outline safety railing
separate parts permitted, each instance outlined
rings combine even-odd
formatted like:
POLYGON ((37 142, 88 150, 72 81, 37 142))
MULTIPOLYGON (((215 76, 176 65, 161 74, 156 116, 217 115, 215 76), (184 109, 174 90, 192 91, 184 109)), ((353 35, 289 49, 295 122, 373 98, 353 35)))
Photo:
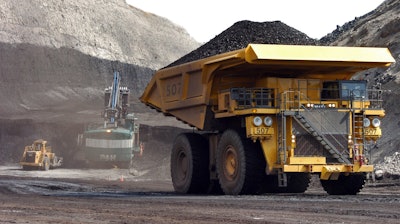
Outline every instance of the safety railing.
POLYGON ((330 108, 334 109, 341 105, 346 105, 346 107, 354 109, 364 109, 368 108, 373 109, 382 109, 383 99, 382 101, 383 91, 375 89, 361 90, 356 89, 350 90, 333 91, 327 88, 325 89, 313 88, 290 90, 283 92, 280 98, 277 98, 277 89, 271 88, 230 88, 230 98, 236 102, 236 109, 261 108, 280 108, 283 110, 289 110, 300 109, 302 105, 309 107, 307 104, 315 107, 324 108, 330 108), (335 106, 328 106, 327 102, 335 102, 335 106))
MULTIPOLYGON (((287 113, 288 111, 297 112, 297 114, 301 116, 302 121, 299 121, 299 124, 309 133, 311 129, 316 133, 310 133, 316 138, 320 137, 322 139, 318 139, 321 143, 328 144, 333 151, 329 153, 333 154, 331 155, 337 154, 341 158, 346 161, 349 153, 347 149, 348 134, 348 130, 341 129, 343 130, 338 129, 339 125, 329 118, 338 117, 336 116, 327 116, 327 111, 329 111, 329 108, 324 108, 320 107, 314 108, 308 108, 304 105, 310 104, 316 101, 312 101, 300 91, 287 91, 282 93, 281 102, 282 102, 281 109, 282 113, 287 113)), ((335 112, 332 109, 331 112, 335 112)))
POLYGON ((275 107, 275 103, 276 101, 274 97, 275 93, 275 89, 271 88, 231 88, 230 91, 230 95, 231 99, 236 101, 236 103, 237 109, 260 108, 271 108, 275 107))

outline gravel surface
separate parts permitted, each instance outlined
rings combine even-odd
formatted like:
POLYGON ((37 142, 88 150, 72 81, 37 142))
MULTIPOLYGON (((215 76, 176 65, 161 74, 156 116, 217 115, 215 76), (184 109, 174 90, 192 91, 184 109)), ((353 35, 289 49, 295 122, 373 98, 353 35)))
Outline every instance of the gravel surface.
POLYGON ((361 223, 384 223, 388 224, 397 223, 400 216, 400 182, 394 182, 383 185, 371 184, 364 188, 357 196, 332 196, 325 193, 319 185, 314 184, 303 194, 268 194, 255 196, 197 195, 183 195, 175 194, 171 183, 169 179, 153 179, 143 173, 136 176, 126 176, 122 181, 119 176, 122 170, 113 169, 109 170, 97 170, 97 176, 95 170, 72 170, 64 169, 45 171, 24 172, 12 165, 0 167, 0 223, 97 223, 211 223, 361 223), (52 172, 65 178, 55 178, 48 175, 52 172), (24 173, 29 173, 33 176, 27 177, 24 173))

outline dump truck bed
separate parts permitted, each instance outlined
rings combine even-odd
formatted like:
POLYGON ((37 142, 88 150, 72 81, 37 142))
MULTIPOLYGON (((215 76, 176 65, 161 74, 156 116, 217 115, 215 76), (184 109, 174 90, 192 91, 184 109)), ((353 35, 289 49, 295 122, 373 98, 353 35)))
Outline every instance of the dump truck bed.
MULTIPOLYGON (((300 77, 305 79, 348 80, 357 72, 371 68, 386 66, 395 61, 389 51, 385 48, 344 47, 311 46, 287 45, 249 44, 246 48, 167 68, 157 71, 148 85, 140 99, 145 104, 167 115, 173 116, 182 121, 201 130, 206 130, 211 128, 204 124, 206 119, 214 117, 211 107, 217 104, 214 92, 222 91, 223 87, 213 85, 215 78, 227 75, 231 77, 239 77, 236 84, 229 83, 241 88, 240 80, 244 78, 250 79, 261 76, 268 77, 296 78, 300 77)), ((234 78, 230 78, 228 82, 233 82, 234 78)))

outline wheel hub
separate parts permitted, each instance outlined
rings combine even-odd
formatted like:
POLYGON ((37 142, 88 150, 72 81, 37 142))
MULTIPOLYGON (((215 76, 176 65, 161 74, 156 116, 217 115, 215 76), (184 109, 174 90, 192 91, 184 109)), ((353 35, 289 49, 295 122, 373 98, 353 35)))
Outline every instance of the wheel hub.
POLYGON ((224 154, 225 162, 224 169, 224 173, 225 177, 229 180, 233 180, 237 174, 237 164, 238 166, 237 156, 236 152, 232 146, 228 146, 224 154))
POLYGON ((186 178, 188 167, 188 160, 186 154, 182 151, 181 151, 178 156, 178 160, 177 163, 178 167, 177 172, 178 170, 177 175, 180 180, 184 180, 186 178))

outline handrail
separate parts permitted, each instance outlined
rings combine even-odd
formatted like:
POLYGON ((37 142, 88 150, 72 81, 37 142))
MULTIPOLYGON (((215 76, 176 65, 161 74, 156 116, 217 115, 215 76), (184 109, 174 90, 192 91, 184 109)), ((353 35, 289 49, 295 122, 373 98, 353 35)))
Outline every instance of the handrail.
POLYGON ((330 101, 338 102, 338 104, 343 101, 353 109, 359 109, 363 110, 368 108, 375 109, 381 109, 383 101, 382 98, 383 90, 376 89, 360 90, 350 90, 343 96, 333 96, 324 94, 330 89, 309 88, 303 90, 321 93, 322 93, 322 96, 315 99, 311 99, 303 93, 302 89, 294 90, 288 90, 282 93, 280 98, 275 97, 276 93, 276 88, 266 88, 262 87, 256 88, 244 88, 233 88, 229 89, 231 99, 237 101, 237 109, 260 108, 279 108, 282 110, 293 110, 294 108, 301 109, 302 103, 318 103, 322 105, 330 101), (363 102, 355 105, 353 102, 363 102))
MULTIPOLYGON (((347 152, 346 155, 350 155, 348 150, 342 150, 342 152, 339 152, 336 147, 332 144, 330 140, 324 136, 329 136, 338 145, 343 149, 347 148, 331 133, 341 133, 332 122, 328 118, 326 121, 331 128, 333 128, 333 132, 328 130, 325 125, 321 122, 319 122, 317 117, 312 113, 310 109, 306 108, 303 103, 307 103, 305 104, 312 102, 300 91, 289 90, 291 91, 285 91, 282 95, 282 107, 281 111, 285 112, 286 111, 295 111, 302 116, 315 132, 322 137, 325 142, 340 156, 342 156, 343 152, 347 152), (301 113, 306 113, 313 118, 314 122, 301 115, 301 113), (322 128, 316 128, 314 124, 318 124, 317 125, 322 128)), ((324 111, 327 109, 322 109, 318 109, 312 110, 322 115, 322 111, 324 111)), ((347 138, 342 135, 338 136, 342 136, 344 141, 347 141, 347 138)), ((347 159, 341 158, 346 161, 347 159)), ((304 129, 308 130, 307 128, 304 129)))
POLYGON ((230 91, 230 95, 231 99, 236 101, 237 103, 237 109, 260 108, 272 108, 276 107, 274 95, 275 89, 271 88, 265 88, 261 87, 259 88, 231 88, 230 91))

